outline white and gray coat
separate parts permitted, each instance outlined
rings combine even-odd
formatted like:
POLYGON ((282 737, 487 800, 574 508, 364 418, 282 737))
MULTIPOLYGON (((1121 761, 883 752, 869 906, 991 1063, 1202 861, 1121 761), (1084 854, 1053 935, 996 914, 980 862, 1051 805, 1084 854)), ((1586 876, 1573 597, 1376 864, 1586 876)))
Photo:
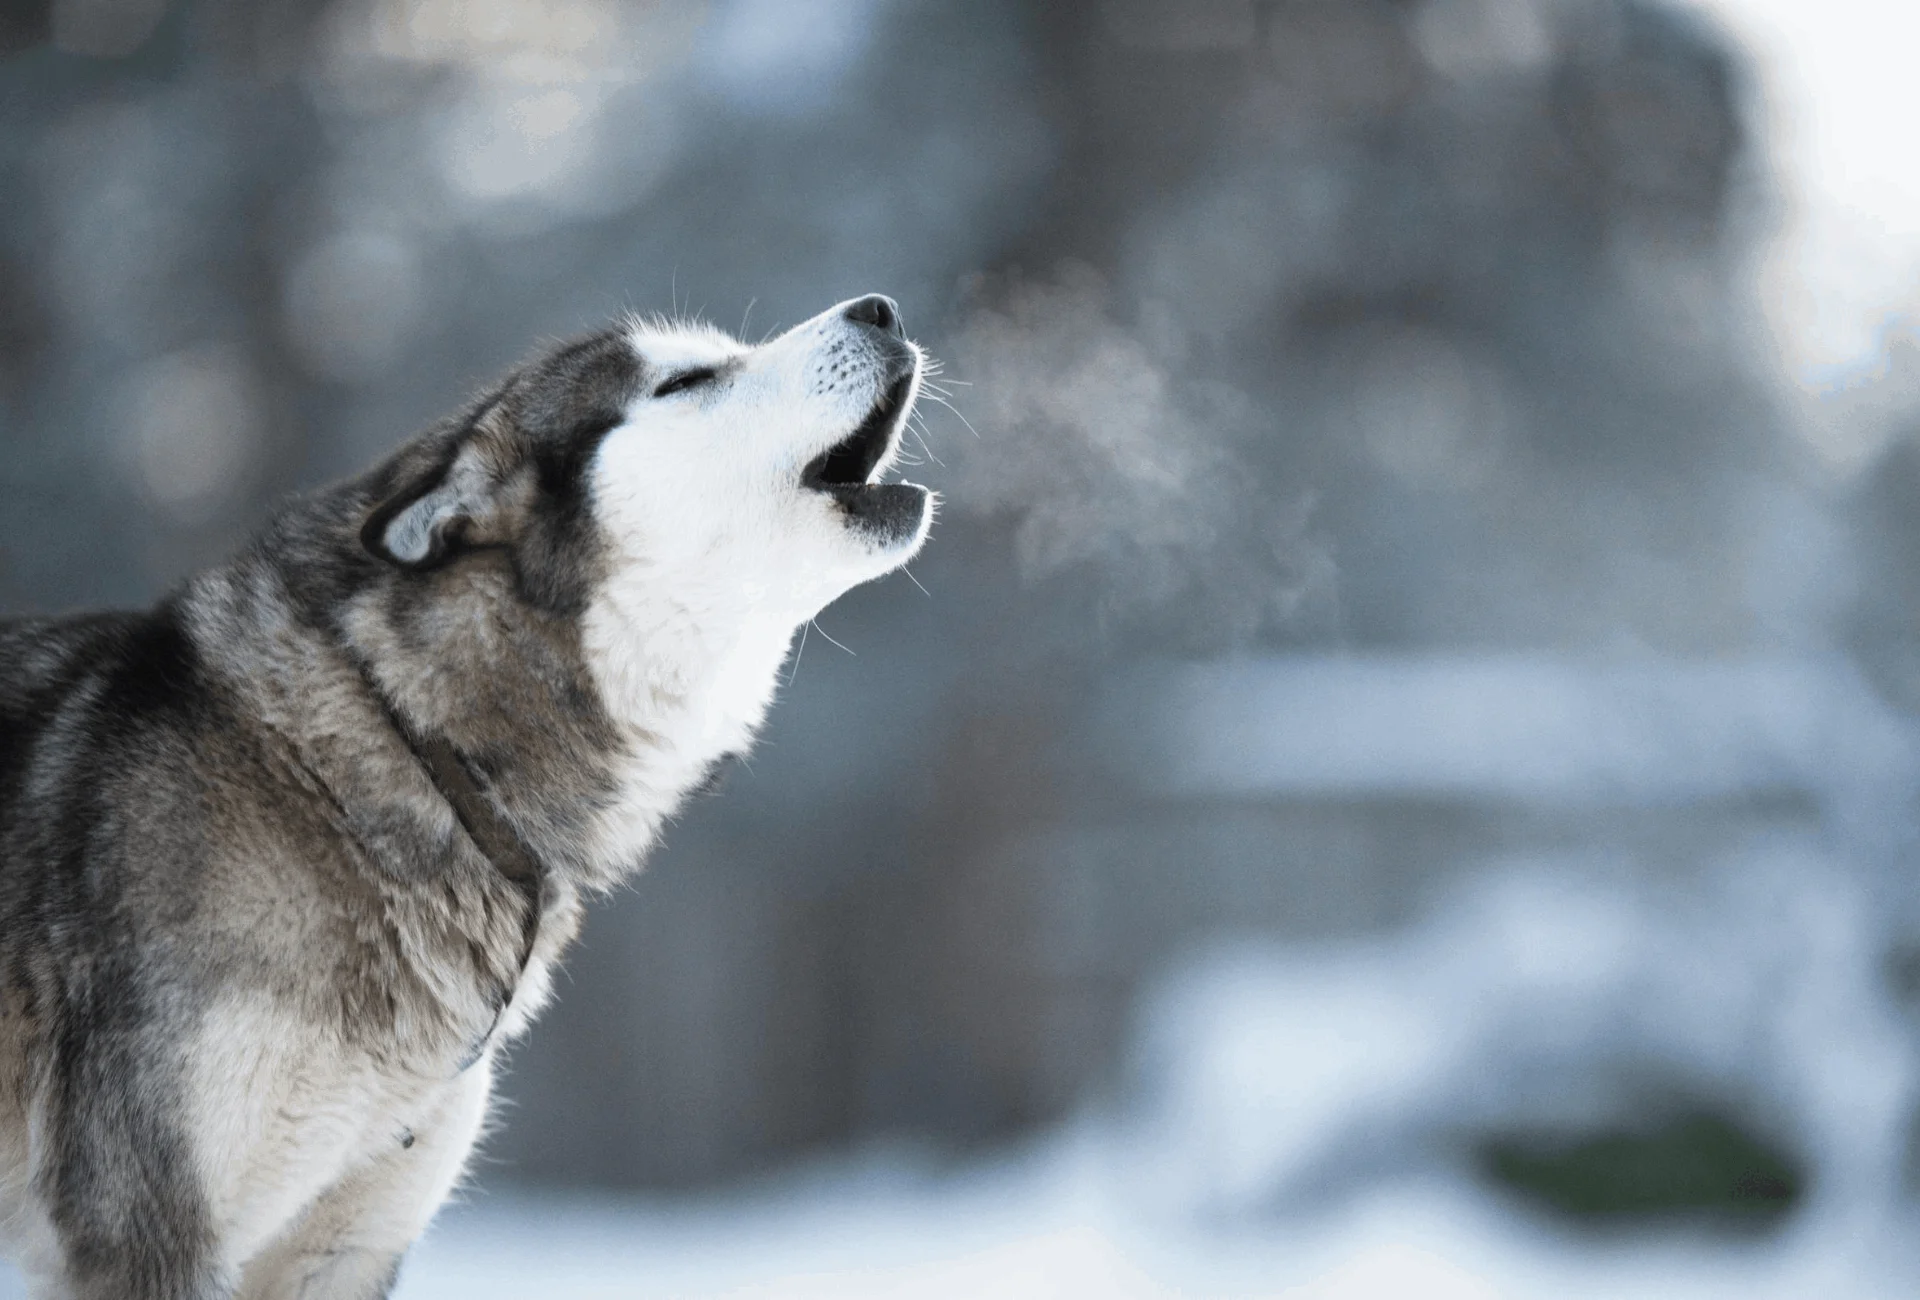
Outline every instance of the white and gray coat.
POLYGON ((194 578, 153 610, 0 623, 0 1242, 48 1298, 383 1297, 406 1249, 456 1182, 486 1117, 493 1052, 537 1011, 587 897, 636 869, 678 803, 721 759, 750 745, 797 627, 848 588, 898 568, 926 539, 934 501, 922 487, 882 483, 918 389, 921 361, 886 298, 843 304, 756 348, 706 328, 628 321, 550 352, 362 477, 292 502, 231 562, 194 578))

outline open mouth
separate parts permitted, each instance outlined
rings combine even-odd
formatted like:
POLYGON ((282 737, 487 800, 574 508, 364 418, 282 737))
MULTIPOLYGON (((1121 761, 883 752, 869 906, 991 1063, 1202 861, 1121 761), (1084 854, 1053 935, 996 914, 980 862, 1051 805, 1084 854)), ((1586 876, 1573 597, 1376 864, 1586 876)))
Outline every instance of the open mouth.
POLYGON ((910 371, 892 382, 857 428, 847 437, 810 462, 802 472, 803 485, 822 490, 855 488, 865 485, 889 450, 912 386, 914 372, 910 371))

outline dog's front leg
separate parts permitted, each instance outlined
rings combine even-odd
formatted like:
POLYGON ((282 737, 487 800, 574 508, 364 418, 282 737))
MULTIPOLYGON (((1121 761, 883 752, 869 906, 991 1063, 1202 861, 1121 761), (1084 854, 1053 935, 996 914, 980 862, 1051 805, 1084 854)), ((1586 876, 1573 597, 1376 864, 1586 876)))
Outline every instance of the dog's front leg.
POLYGON ((151 1241, 137 1244, 122 1243, 107 1247, 96 1244, 74 1253, 81 1255, 58 1276, 29 1274, 32 1300, 229 1300, 233 1292, 212 1261, 210 1252, 182 1252, 151 1241))
POLYGON ((150 1065, 163 1055, 150 1039, 100 1034, 66 1043, 53 1055, 35 1108, 40 1122, 30 1125, 33 1196, 57 1244, 42 1260, 34 1295, 52 1300, 224 1300, 232 1295, 231 1273, 222 1263, 197 1160, 181 1123, 177 1084, 166 1072, 150 1065))
POLYGON ((385 1150, 325 1192, 286 1234, 245 1266, 236 1300, 383 1300, 394 1286, 404 1254, 454 1187, 475 1144, 483 1123, 491 1085, 490 1052, 442 1087, 413 1120, 385 1137, 385 1150))
POLYGON ((260 1292, 261 1296, 271 1295, 277 1300, 386 1300, 397 1283, 403 1252, 389 1251, 376 1252, 347 1248, 330 1255, 303 1255, 293 1262, 292 1270, 275 1279, 270 1290, 260 1292))

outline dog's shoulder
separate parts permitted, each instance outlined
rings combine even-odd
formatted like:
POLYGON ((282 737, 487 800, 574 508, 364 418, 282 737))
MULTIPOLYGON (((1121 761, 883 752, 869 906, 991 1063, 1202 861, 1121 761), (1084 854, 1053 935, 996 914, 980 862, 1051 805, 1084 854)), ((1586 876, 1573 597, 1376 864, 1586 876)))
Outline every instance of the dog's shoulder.
POLYGON ((169 601, 145 611, 100 611, 53 617, 34 617, 0 620, 0 710, 22 718, 44 708, 81 683, 95 678, 132 694, 128 704, 156 703, 166 691, 189 680, 195 650, 174 602, 169 601))
POLYGON ((33 758, 52 735, 107 742, 125 728, 151 716, 186 709, 196 678, 196 652, 176 612, 168 605, 151 611, 90 613, 53 618, 29 618, 0 622, 0 809, 9 803, 33 758), (117 725, 102 731, 97 722, 111 718, 117 725))
POLYGON ((32 732, 57 720, 64 711, 81 710, 136 722, 189 709, 205 684, 200 670, 201 654, 176 603, 170 600, 148 610, 97 612, 56 617, 0 621, 0 714, 9 733, 32 732))

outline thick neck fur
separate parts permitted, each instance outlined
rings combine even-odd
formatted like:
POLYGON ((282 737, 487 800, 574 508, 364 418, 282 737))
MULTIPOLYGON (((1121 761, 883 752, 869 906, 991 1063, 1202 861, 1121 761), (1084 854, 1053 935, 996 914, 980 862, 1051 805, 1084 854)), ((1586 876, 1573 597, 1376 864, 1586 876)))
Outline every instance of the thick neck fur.
MULTIPOLYGON (((217 637, 254 637, 278 654, 294 653, 306 667, 325 659, 344 699, 366 693, 358 663, 416 732, 445 737, 480 775, 493 798, 557 883, 570 891, 604 889, 638 868, 687 792, 700 784, 716 761, 747 748, 764 716, 800 615, 769 615, 763 594, 710 584, 692 600, 662 600, 659 590, 690 590, 643 570, 630 581, 601 583, 583 609, 544 610, 522 598, 507 552, 479 552, 430 573, 409 574, 363 564, 342 537, 335 545, 301 548, 305 561, 269 564, 255 554, 208 575, 195 586, 225 611, 217 637), (333 607, 333 625, 290 621, 302 592, 347 570, 357 575, 356 591, 333 607)), ((297 701, 287 701, 281 723, 316 739, 347 728, 297 701)), ((362 708, 353 723, 378 736, 393 728, 373 725, 362 708)), ((390 751, 374 767, 395 761, 390 751)))
POLYGON ((716 761, 748 748, 771 701, 797 622, 753 607, 754 601, 730 592, 707 592, 699 609, 651 595, 641 583, 615 583, 597 596, 582 619, 582 658, 620 744, 615 779, 621 797, 598 818, 591 839, 614 871, 637 865, 684 794, 702 782, 716 761))

